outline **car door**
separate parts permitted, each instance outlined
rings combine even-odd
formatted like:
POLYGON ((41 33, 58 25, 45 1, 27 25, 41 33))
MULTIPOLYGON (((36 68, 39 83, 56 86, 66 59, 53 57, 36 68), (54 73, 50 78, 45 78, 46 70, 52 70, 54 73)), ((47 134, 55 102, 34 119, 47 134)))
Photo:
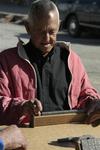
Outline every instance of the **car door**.
POLYGON ((91 9, 91 20, 90 18, 91 25, 97 25, 100 29, 100 0, 92 0, 91 9))

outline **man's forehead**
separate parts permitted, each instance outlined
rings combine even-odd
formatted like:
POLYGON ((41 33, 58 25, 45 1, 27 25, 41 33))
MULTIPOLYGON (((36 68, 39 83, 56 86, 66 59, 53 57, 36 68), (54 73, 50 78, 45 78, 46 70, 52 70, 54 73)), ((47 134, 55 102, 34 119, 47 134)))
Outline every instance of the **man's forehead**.
POLYGON ((53 22, 58 21, 59 21, 59 17, 57 13, 54 13, 52 10, 51 12, 43 14, 42 13, 38 16, 33 16, 32 20, 31 20, 33 23, 38 25, 38 24, 42 25, 46 23, 48 24, 48 23, 52 21, 52 22, 55 21, 53 22))
POLYGON ((48 19, 52 17, 58 17, 58 13, 57 12, 53 10, 54 11, 41 12, 37 13, 39 14, 34 14, 32 15, 35 20, 36 18, 39 22, 40 17, 42 19, 46 18, 47 19, 48 19))
POLYGON ((49 30, 47 31, 52 30, 56 30, 58 28, 58 24, 53 23, 55 24, 51 24, 47 23, 49 24, 42 23, 40 24, 34 24, 32 28, 34 31, 45 31, 49 30))

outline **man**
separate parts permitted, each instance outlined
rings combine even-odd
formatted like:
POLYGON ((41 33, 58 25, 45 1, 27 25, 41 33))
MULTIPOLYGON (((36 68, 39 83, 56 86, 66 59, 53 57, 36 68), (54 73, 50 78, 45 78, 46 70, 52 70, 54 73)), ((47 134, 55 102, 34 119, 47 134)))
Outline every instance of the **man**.
POLYGON ((3 149, 10 150, 14 149, 21 150, 25 150, 26 148, 26 141, 22 133, 21 134, 21 130, 15 125, 11 125, 7 127, 6 127, 2 129, 1 127, 0 132, 0 150, 5 150, 3 149))
POLYGON ((89 116, 88 123, 93 123, 100 118, 96 115, 95 118, 91 118, 91 113, 94 117, 95 112, 100 110, 100 95, 96 91, 91 85, 88 78, 87 74, 83 66, 79 57, 71 49, 69 44, 65 42, 56 42, 56 38, 59 28, 60 23, 59 18, 59 14, 58 10, 56 6, 52 1, 48 0, 37 0, 33 2, 27 18, 25 22, 25 26, 28 33, 30 37, 30 41, 26 44, 20 41, 19 42, 17 47, 7 50, 3 51, 0 55, 0 116, 0 124, 10 124, 14 123, 20 126, 28 125, 33 114, 40 115, 42 111, 49 111, 73 109, 85 109, 89 116))

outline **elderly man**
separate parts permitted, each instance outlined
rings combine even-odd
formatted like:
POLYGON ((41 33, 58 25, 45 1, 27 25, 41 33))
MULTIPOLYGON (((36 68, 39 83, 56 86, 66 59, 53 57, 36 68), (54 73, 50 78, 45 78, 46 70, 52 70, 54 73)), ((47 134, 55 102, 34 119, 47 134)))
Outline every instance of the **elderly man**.
POLYGON ((20 41, 16 47, 8 50, 3 51, 0 55, 0 116, 0 124, 10 124, 14 123, 20 126, 21 125, 29 124, 32 114, 40 115, 42 110, 43 112, 51 111, 60 110, 58 111, 73 109, 85 109, 89 116, 88 123, 96 123, 94 122, 100 118, 98 117, 90 117, 92 113, 94 115, 96 111, 100 111, 100 95, 96 91, 91 85, 88 78, 87 74, 81 61, 79 57, 76 53, 71 50, 69 43, 63 42, 57 42, 56 38, 59 28, 60 23, 59 18, 59 14, 58 10, 56 6, 52 1, 48 0, 37 0, 33 2, 25 23, 26 30, 30 37, 30 41, 26 44, 20 41))

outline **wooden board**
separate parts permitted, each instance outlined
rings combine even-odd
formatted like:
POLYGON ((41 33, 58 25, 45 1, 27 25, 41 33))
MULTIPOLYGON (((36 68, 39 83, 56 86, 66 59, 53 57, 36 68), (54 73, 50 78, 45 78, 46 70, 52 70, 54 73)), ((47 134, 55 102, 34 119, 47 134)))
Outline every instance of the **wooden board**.
POLYGON ((42 126, 53 125, 59 124, 74 123, 72 122, 77 123, 83 123, 85 118, 86 118, 86 114, 84 112, 76 111, 69 111, 71 112, 64 113, 58 114, 60 113, 56 114, 54 114, 56 113, 47 115, 39 116, 34 116, 32 120, 34 121, 32 122, 31 123, 31 127, 34 126, 34 127, 38 126, 42 126))

